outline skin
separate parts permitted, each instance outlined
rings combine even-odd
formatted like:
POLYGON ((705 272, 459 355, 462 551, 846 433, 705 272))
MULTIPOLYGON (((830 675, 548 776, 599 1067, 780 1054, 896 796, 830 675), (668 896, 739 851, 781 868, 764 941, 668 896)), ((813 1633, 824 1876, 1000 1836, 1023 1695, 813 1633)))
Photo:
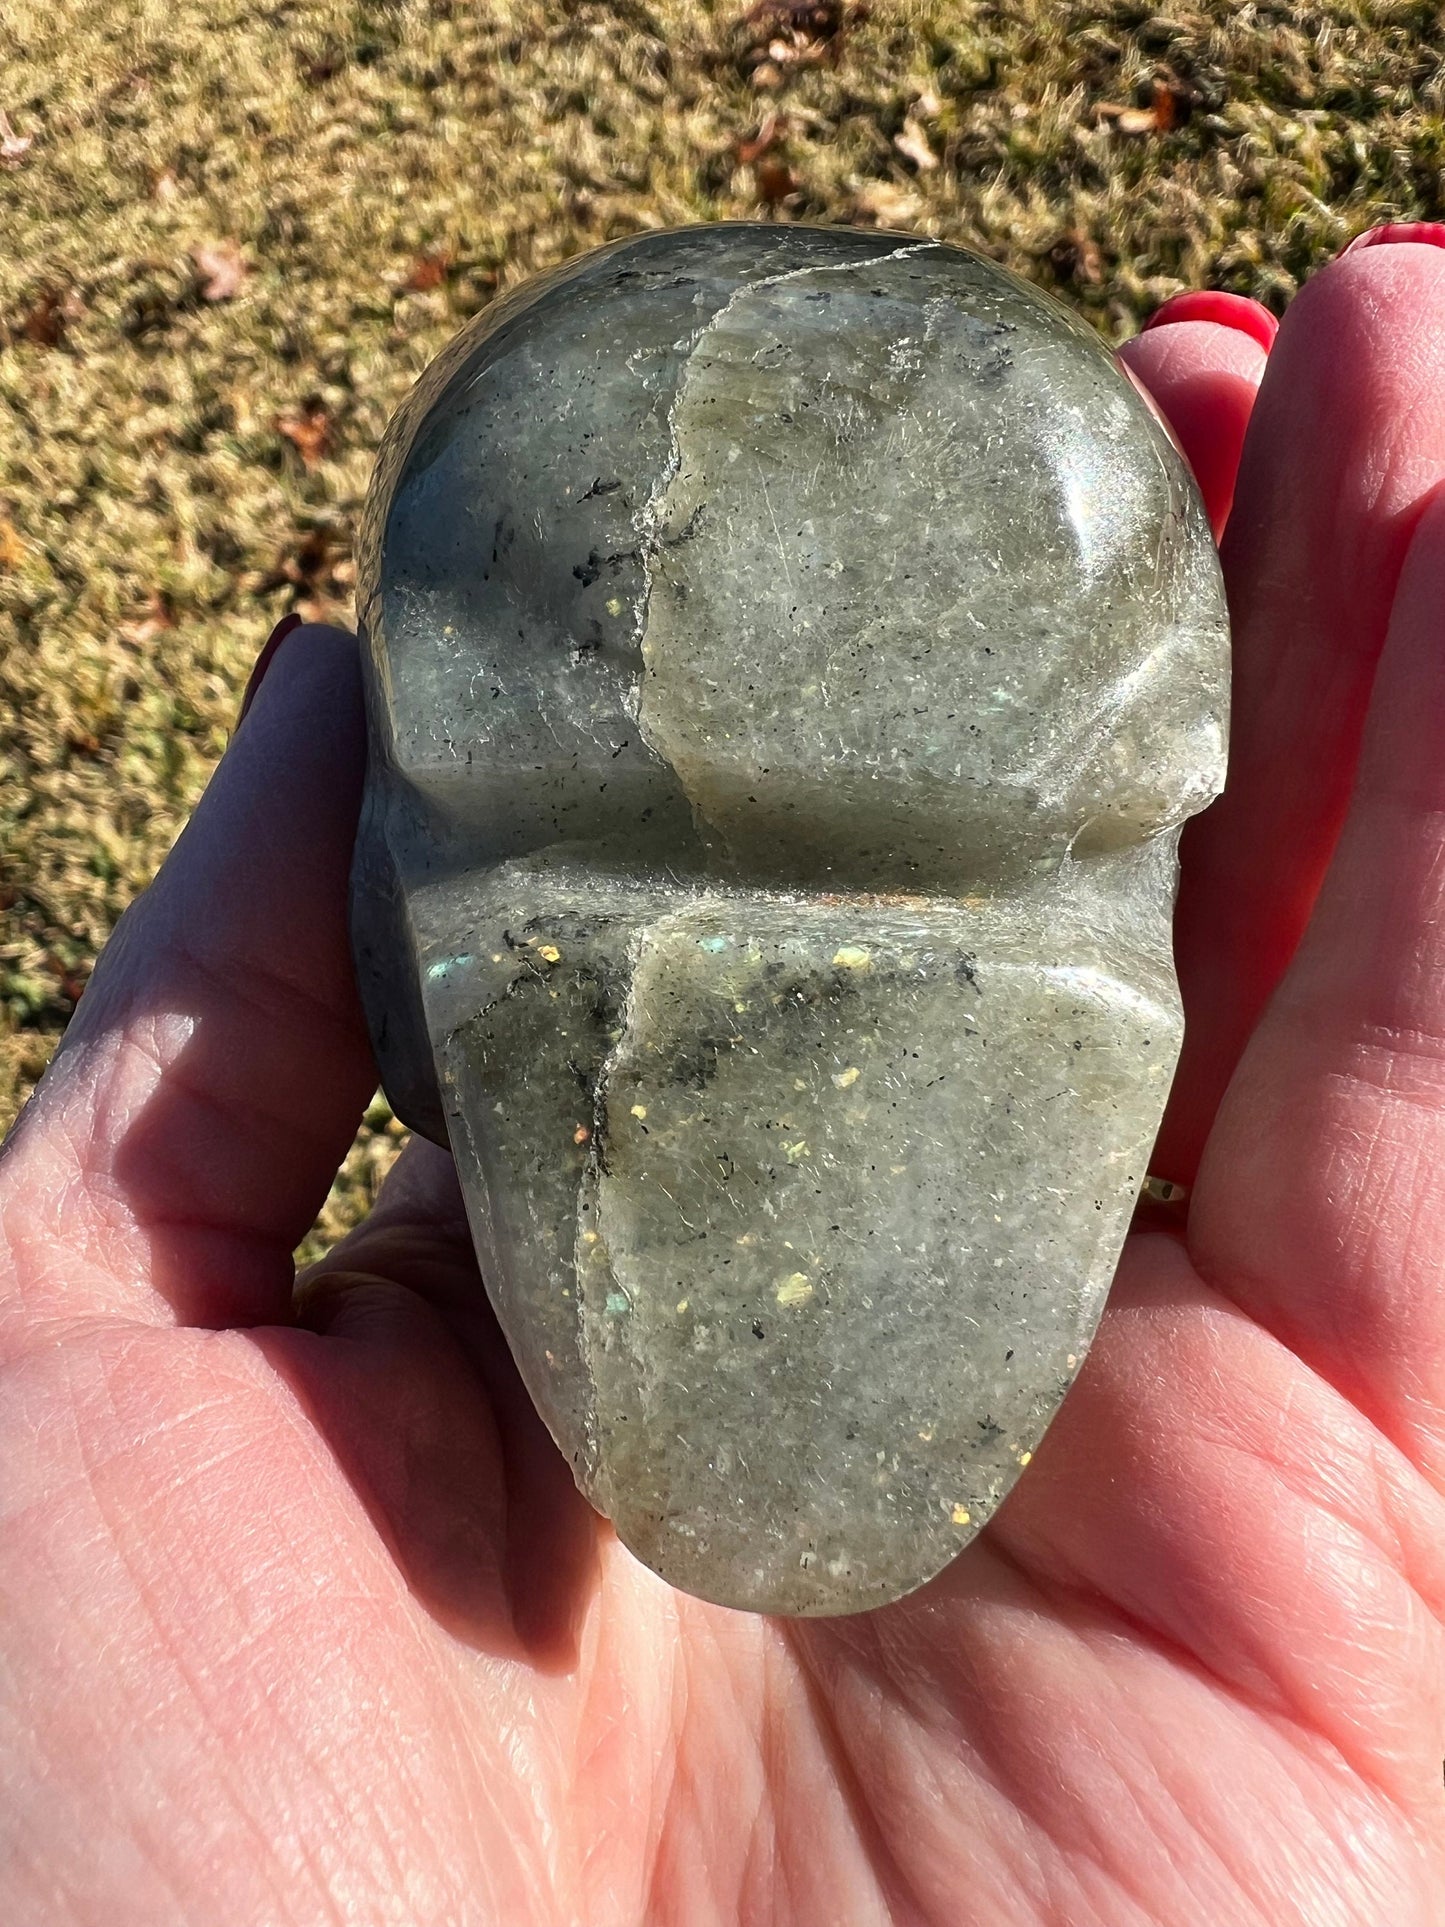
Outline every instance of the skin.
POLYGON ((290 1253, 323 1196, 374 1079, 347 964, 343 890, 363 755, 353 642, 312 628, 285 640, 190 829, 119 931, 0 1167, 4 1267, 0 1417, 0 1913, 23 1923, 584 1923, 871 1923, 1426 1927, 1445 1916, 1441 1609, 1445 1599, 1445 408, 1445 250, 1404 243, 1351 253, 1303 289, 1271 353, 1209 322, 1158 328, 1125 351, 1197 464, 1223 537, 1238 652, 1230 791, 1188 834, 1177 940, 1191 1035, 1154 1170, 1194 1185, 1189 1207, 1133 1233, 1095 1349, 1032 1467, 995 1520, 942 1577, 901 1605, 850 1620, 785 1623, 724 1612, 675 1594, 632 1561, 582 1503, 524 1401, 485 1307, 446 1160, 425 1146, 406 1154, 373 1217, 294 1296, 290 1253))

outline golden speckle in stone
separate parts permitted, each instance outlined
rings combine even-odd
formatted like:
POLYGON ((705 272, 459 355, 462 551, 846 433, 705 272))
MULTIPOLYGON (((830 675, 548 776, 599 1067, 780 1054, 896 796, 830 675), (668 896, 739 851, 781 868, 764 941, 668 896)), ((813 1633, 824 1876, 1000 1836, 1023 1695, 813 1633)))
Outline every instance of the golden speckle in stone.
POLYGON ((640 1120, 645 1119, 648 1113, 646 1104, 636 1103, 631 1106, 630 1114, 634 1117, 640 1120))
POLYGON ((928 1424, 919 1430, 917 1434, 918 1439, 925 1443, 931 1442, 934 1436, 934 1425, 928 1424))
POLYGON ((678 1314, 686 1313, 689 1303, 688 1298, 683 1298, 677 1302, 675 1309, 678 1314))
POLYGON ((1025 1451, 1019 1454, 1018 1462, 1021 1468, 1026 1466, 1031 1462, 1033 1455, 1031 1451, 1025 1451))
POLYGON ((813 1282, 803 1272, 795 1272, 780 1282, 776 1289, 776 1298, 779 1305, 789 1307, 805 1304, 813 1297, 815 1289, 813 1282))
POLYGON ((1066 1365, 1068 1369, 1072 1370, 1077 1367, 1078 1361, 1076 1354, 1070 1353, 1066 1359, 1066 1365))
POLYGON ((961 1504, 953 1504, 950 1515, 953 1524, 961 1526, 968 1525, 971 1521, 971 1514, 967 1507, 961 1504))
POLYGON ((799 1139, 792 1143, 784 1145, 784 1151, 789 1164, 799 1162, 810 1155, 808 1143, 803 1139, 799 1139))
POLYGON ((583 1232, 582 1237, 584 1243, 591 1245, 599 1242, 600 1234, 594 1230, 589 1229, 583 1232))
POLYGON ((558 964, 561 960, 561 952, 554 944, 544 944, 537 946, 537 954, 545 961, 550 964, 558 964))
POLYGON ((840 1089, 845 1089, 856 1083, 862 1073, 858 1066, 850 1066, 840 1072, 833 1074, 832 1079, 833 1084, 840 1089))
POLYGON ((609 615, 615 618, 621 615, 623 606, 620 598, 614 596, 607 599, 606 606, 609 615))
POLYGON ((573 1142, 580 1145, 588 1141, 591 1134, 589 1127, 579 1123, 575 1128, 573 1134, 573 1142))
POLYGON ((864 947, 853 945, 844 945, 837 949, 832 959, 834 966, 854 970, 868 970, 871 966, 871 953, 864 947))

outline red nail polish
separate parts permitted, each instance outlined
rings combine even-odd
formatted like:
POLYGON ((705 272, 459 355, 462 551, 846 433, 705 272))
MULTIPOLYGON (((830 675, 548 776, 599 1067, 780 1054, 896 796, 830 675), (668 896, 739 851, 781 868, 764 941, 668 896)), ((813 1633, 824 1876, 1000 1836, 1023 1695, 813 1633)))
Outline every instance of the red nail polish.
POLYGON ((1410 223, 1389 223, 1367 230, 1350 241, 1341 252, 1347 254, 1366 247, 1399 243, 1411 243, 1445 247, 1445 222, 1414 222, 1410 223))
POLYGON ((243 696, 237 724, 244 719, 282 643, 296 629, 302 625, 302 616, 292 611, 277 623, 253 666, 243 696))
POLYGON ((1177 322, 1204 321, 1226 326, 1249 335, 1268 353, 1277 335, 1279 322, 1260 302, 1238 294, 1212 290, 1184 291, 1166 300, 1143 324, 1143 331, 1177 322))

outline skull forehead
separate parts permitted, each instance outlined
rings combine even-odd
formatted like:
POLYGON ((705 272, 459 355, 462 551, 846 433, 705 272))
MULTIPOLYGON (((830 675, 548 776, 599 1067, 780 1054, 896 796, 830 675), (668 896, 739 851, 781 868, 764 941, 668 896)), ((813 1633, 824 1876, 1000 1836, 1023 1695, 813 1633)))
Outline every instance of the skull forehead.
POLYGON ((747 226, 643 238, 562 276, 480 325, 410 405, 364 565, 363 606, 383 648, 430 660, 389 705, 397 765, 463 817, 484 825, 492 856, 644 823, 700 828, 745 862, 792 871, 825 830, 831 872, 925 880, 986 873, 1000 861, 1049 862, 1081 838, 1117 844, 1181 819, 1218 785, 1226 634, 1208 527, 1176 451, 1090 332, 1056 304, 992 265, 955 250, 873 236, 747 226), (583 777, 560 808, 547 775, 560 761, 583 777))

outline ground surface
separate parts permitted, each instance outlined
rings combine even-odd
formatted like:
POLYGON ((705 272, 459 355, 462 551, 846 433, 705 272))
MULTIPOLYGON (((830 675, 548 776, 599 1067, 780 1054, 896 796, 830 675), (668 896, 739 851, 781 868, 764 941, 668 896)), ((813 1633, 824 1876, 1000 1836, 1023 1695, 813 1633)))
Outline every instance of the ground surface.
MULTIPOLYGON (((1436 4, 1075 6, 1052 0, 875 5, 509 4, 505 1, 10 0, 0 49, 0 620, 0 1125, 42 1069, 109 928, 164 854, 225 744, 251 658, 284 611, 347 617, 351 537, 379 433, 411 381, 455 329, 503 288, 572 252, 644 226, 745 216, 876 224, 975 245, 1062 293, 1116 340, 1182 285, 1216 285, 1254 294, 1278 310, 1319 259, 1377 220, 1445 216, 1445 90, 1436 4)), ((400 1135, 377 1103, 312 1240, 322 1244, 363 1208, 400 1135)))

